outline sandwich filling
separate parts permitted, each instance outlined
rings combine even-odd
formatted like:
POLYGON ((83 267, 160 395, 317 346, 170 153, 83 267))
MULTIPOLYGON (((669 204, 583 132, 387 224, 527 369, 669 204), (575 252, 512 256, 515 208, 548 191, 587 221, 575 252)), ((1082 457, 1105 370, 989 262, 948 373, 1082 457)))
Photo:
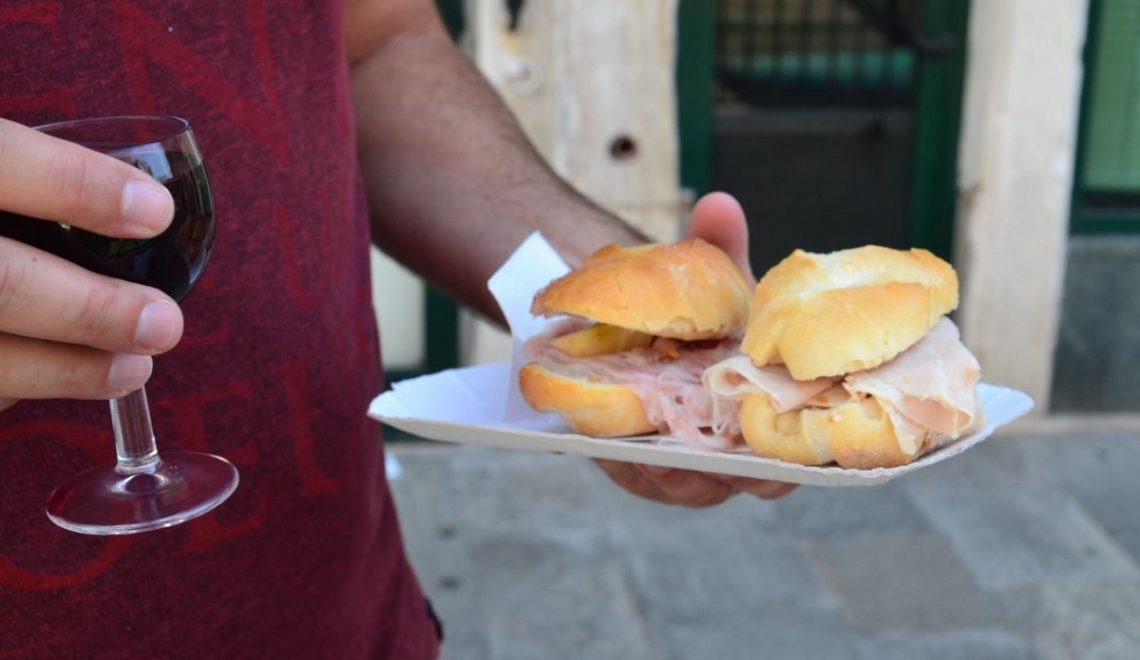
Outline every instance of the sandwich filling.
POLYGON ((651 337, 646 341, 625 339, 613 345, 616 351, 592 350, 580 346, 580 337, 613 336, 606 326, 588 325, 584 322, 563 323, 529 340, 524 347, 524 357, 552 372, 572 379, 623 386, 634 392, 641 402, 647 420, 662 433, 671 435, 699 447, 722 450, 732 448, 736 434, 709 434, 703 430, 712 428, 714 420, 714 398, 701 384, 701 375, 712 366, 739 352, 739 339, 683 341, 661 337, 651 337), (573 355, 562 350, 572 346, 573 355))
POLYGON ((714 417, 712 427, 716 433, 728 435, 740 430, 732 426, 739 417, 740 400, 746 393, 769 397, 776 412, 781 413, 807 408, 831 408, 856 398, 874 397, 888 415, 902 451, 911 457, 956 439, 972 428, 979 419, 980 404, 975 390, 981 372, 977 360, 961 342, 958 328, 944 316, 926 335, 892 360, 875 368, 851 373, 842 378, 822 378, 810 381, 795 381, 782 365, 757 366, 746 356, 738 355, 710 367, 703 375, 704 384, 713 396, 714 417))

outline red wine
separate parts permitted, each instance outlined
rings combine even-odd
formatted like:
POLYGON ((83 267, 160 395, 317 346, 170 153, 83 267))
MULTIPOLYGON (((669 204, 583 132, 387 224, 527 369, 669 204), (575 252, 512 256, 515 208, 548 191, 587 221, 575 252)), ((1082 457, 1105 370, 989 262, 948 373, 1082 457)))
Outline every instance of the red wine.
POLYGON ((158 288, 180 301, 200 278, 208 259, 214 236, 214 209, 206 171, 199 158, 176 152, 157 151, 133 156, 128 161, 150 174, 169 190, 174 200, 175 212, 171 225, 159 236, 149 239, 124 239, 107 237, 74 227, 0 211, 0 234, 61 257, 94 272, 158 288))

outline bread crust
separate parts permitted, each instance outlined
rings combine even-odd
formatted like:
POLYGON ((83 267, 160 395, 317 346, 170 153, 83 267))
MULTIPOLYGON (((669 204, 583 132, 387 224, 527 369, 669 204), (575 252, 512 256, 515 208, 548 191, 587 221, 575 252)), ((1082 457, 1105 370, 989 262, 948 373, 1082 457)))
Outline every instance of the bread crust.
POLYGON ((902 251, 872 245, 825 254, 815 254, 797 250, 763 275, 753 294, 750 317, 741 349, 758 365, 783 362, 796 380, 808 380, 872 368, 888 361, 919 340, 944 315, 958 306, 958 279, 953 267, 924 249, 902 251))
POLYGON ((833 462, 844 468, 865 469, 906 465, 922 455, 922 450, 911 457, 902 451, 889 416, 874 398, 856 399, 831 408, 807 408, 781 413, 776 412, 767 396, 747 395, 742 400, 740 421, 745 442, 757 455, 804 465, 824 465, 833 462))
POLYGON ((524 397, 534 409, 545 412, 557 412, 580 434, 596 437, 620 437, 652 433, 658 430, 647 419, 640 399, 635 392, 627 387, 613 384, 592 382, 560 375, 532 362, 521 369, 519 377, 520 390, 524 397))
POLYGON ((731 260, 719 249, 700 239, 690 239, 671 244, 652 244, 629 248, 613 245, 603 248, 589 257, 581 267, 551 283, 536 296, 531 312, 545 316, 566 314, 654 335, 686 340, 719 338, 740 332, 747 320, 750 295, 749 286, 731 260))

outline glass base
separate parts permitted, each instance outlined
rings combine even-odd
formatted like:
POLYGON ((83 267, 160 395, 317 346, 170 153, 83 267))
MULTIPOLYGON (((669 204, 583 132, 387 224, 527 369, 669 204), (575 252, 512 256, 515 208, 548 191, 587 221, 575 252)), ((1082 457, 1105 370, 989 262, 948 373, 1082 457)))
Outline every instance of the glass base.
POLYGON ((96 535, 123 535, 170 527, 205 514, 226 500, 236 490, 239 480, 237 469, 225 459, 209 454, 185 452, 164 452, 151 469, 132 474, 120 473, 114 465, 97 467, 84 471, 56 489, 47 499, 47 516, 58 526, 77 533, 96 535))

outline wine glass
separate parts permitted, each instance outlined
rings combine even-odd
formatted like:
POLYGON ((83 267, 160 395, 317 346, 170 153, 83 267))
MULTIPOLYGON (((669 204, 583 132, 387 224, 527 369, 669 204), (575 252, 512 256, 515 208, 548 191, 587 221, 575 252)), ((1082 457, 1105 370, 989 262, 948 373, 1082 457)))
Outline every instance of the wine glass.
MULTIPOLYGON (((3 231, 9 236, 58 255, 95 272, 159 288, 180 302, 201 276, 209 256, 214 236, 214 208, 204 162, 189 123, 182 118, 126 116, 77 120, 35 127, 42 132, 105 153, 147 172, 170 191, 176 206, 172 223, 160 236, 145 240, 110 238, 66 225, 4 214, 3 231)), ((239 480, 236 468, 223 458, 209 454, 188 452, 158 453, 144 388, 109 402, 117 454, 117 463, 88 469, 54 490, 47 500, 47 516, 58 526, 79 533, 99 535, 129 534, 169 527, 202 515, 225 501, 235 490, 239 480)))

